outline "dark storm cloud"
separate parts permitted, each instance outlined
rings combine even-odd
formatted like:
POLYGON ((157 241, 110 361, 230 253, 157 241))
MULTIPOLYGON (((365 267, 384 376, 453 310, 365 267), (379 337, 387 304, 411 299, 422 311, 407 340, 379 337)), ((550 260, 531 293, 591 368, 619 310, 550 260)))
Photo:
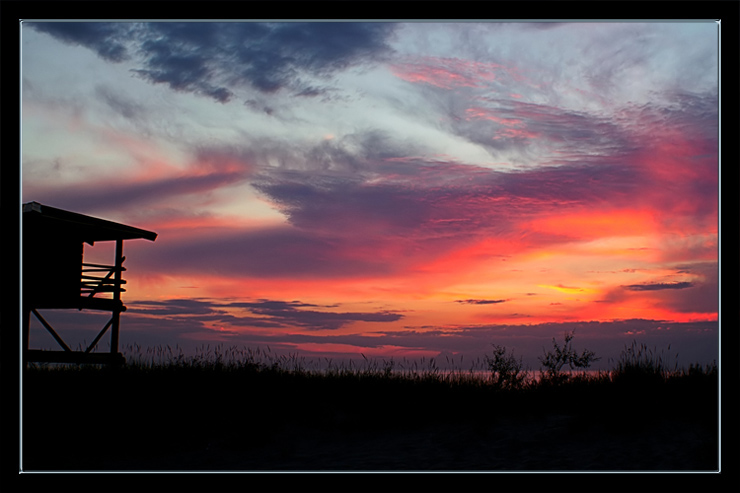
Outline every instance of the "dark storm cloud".
POLYGON ((190 31, 190 36, 182 36, 168 24, 148 24, 145 37, 139 46, 139 52, 142 56, 144 67, 133 71, 144 79, 154 83, 162 83, 177 91, 192 92, 207 95, 220 102, 226 102, 233 97, 233 93, 226 87, 211 83, 219 75, 219 68, 214 59, 206 55, 214 48, 208 44, 216 42, 216 33, 203 33, 203 29, 212 30, 211 24, 197 24, 182 29, 190 31))
POLYGON ((33 22, 26 24, 41 32, 49 34, 66 43, 84 46, 94 51, 101 57, 112 62, 121 62, 130 58, 130 53, 125 45, 133 32, 135 24, 125 23, 85 22, 33 22))
POLYGON ((106 60, 117 62, 132 58, 136 66, 131 70, 143 79, 153 83, 164 84, 175 90, 201 94, 223 103, 233 99, 235 89, 247 85, 267 94, 286 88, 301 96, 316 96, 325 92, 325 88, 307 83, 305 77, 326 81, 337 71, 379 60, 391 50, 386 42, 394 28, 393 24, 383 23, 320 22, 314 23, 263 23, 153 22, 147 23, 35 23, 30 25, 65 42, 81 45, 93 50, 106 60))
POLYGON ((694 284, 690 282, 674 282, 670 283, 659 283, 641 284, 627 285, 622 287, 627 290, 636 291, 650 291, 663 290, 672 289, 670 290, 679 289, 683 289, 690 288, 694 286, 694 284))
POLYGON ((272 92, 287 86, 291 86, 296 75, 305 72, 318 76, 327 76, 336 71, 369 61, 376 61, 390 50, 386 43, 387 38, 394 28, 392 24, 380 23, 297 23, 269 24, 263 34, 252 44, 232 45, 241 66, 241 76, 263 92, 272 92))
POLYGON ((335 330, 355 321, 374 322, 392 322, 402 319, 402 315, 391 312, 334 312, 306 309, 319 306, 295 301, 260 300, 253 302, 236 302, 218 303, 199 300, 175 299, 166 301, 136 301, 128 303, 131 314, 165 317, 170 320, 195 321, 205 327, 205 323, 228 324, 233 327, 246 327, 301 328, 308 330, 335 330), (234 309, 244 309, 252 315, 233 315, 226 311, 234 309))

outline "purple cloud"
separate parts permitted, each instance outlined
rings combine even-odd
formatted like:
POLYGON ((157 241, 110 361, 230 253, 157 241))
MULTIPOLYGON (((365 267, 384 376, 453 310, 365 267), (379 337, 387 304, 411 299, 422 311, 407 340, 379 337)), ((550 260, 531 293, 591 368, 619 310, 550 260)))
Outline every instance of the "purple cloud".
POLYGON ((352 248, 363 243, 361 238, 347 240, 288 227, 281 226, 236 232, 229 230, 210 230, 208 234, 170 240, 163 236, 158 239, 158 248, 141 252, 136 262, 143 267, 175 274, 208 272, 231 277, 253 276, 268 278, 326 278, 349 277, 359 275, 386 275, 394 272, 396 267, 377 257, 367 256, 358 257, 351 255, 352 248))
POLYGON ((632 291, 652 291, 663 290, 684 289, 693 287, 695 285, 691 282, 673 282, 669 283, 656 283, 638 284, 622 286, 625 289, 632 291))
POLYGON ((498 300, 476 299, 467 299, 465 300, 455 300, 456 303, 467 304, 485 305, 486 304, 496 304, 504 302, 508 300, 498 300))
POLYGON ((179 319, 194 320, 201 324, 212 322, 220 324, 228 324, 233 327, 259 327, 302 328, 308 330, 336 330, 350 323, 358 321, 369 322, 394 322, 404 318, 400 314, 386 311, 378 312, 336 312, 305 309, 318 306, 297 301, 285 301, 263 300, 252 302, 232 302, 222 303, 185 299, 175 299, 166 301, 136 301, 128 303, 130 314, 163 317, 170 319, 179 319), (252 315, 242 315, 238 316, 227 313, 226 309, 240 308, 248 310, 252 315))
POLYGON ((174 197, 201 193, 233 185, 245 180, 245 173, 238 171, 216 171, 203 175, 189 175, 170 177, 146 181, 117 181, 96 183, 85 183, 66 187, 28 185, 24 195, 24 200, 33 200, 73 211, 96 211, 119 210, 156 202, 162 202, 174 197))

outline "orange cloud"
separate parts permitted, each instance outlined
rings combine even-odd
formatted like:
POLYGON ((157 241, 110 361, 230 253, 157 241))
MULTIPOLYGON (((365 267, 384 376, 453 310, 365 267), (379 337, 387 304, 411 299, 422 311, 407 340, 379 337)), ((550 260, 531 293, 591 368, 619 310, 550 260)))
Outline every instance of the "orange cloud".
POLYGON ((538 285, 538 287, 542 287, 555 290, 562 293, 571 294, 590 294, 598 291, 594 289, 574 286, 565 286, 561 284, 556 285, 538 285))
POLYGON ((530 221, 527 227, 535 231, 569 236, 580 239, 599 238, 618 236, 636 236, 654 233, 658 230, 658 225, 655 221, 653 213, 645 210, 616 210, 614 211, 597 211, 593 212, 585 211, 541 217, 530 221))

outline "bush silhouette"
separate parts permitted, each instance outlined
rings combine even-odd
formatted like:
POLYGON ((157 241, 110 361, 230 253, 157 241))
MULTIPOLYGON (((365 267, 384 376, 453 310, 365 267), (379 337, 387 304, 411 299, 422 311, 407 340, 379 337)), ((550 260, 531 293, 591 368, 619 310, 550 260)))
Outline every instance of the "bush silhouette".
POLYGON ((553 337, 553 348, 549 351, 545 350, 544 355, 538 358, 542 365, 542 380, 549 383, 561 383, 569 379, 570 375, 562 370, 567 365, 570 370, 581 369, 587 369, 594 362, 600 360, 593 351, 585 350, 579 355, 572 347, 571 343, 575 334, 574 330, 564 335, 564 342, 561 346, 553 337))
POLYGON ((491 383, 495 388, 508 390, 519 389, 523 387, 527 380, 527 370, 524 368, 521 357, 518 361, 514 356, 512 352, 507 354, 507 349, 503 346, 493 344, 493 355, 484 357, 491 373, 491 383))

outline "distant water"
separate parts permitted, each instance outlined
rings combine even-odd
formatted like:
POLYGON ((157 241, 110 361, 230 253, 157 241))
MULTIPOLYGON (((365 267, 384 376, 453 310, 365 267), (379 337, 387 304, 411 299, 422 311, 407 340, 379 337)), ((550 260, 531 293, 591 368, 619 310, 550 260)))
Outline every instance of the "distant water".
MULTIPOLYGON (((479 369, 469 370, 447 369, 440 369, 435 371, 429 370, 392 370, 393 374, 404 376, 422 376, 437 375, 441 378, 449 377, 453 379, 457 377, 486 380, 490 379, 492 373, 488 370, 479 369)), ((579 371, 563 371, 562 373, 574 376, 585 375, 588 377, 595 377, 601 374, 608 374, 611 372, 604 370, 581 370, 579 371)), ((537 370, 531 370, 524 372, 529 380, 540 381, 543 372, 537 370)))

